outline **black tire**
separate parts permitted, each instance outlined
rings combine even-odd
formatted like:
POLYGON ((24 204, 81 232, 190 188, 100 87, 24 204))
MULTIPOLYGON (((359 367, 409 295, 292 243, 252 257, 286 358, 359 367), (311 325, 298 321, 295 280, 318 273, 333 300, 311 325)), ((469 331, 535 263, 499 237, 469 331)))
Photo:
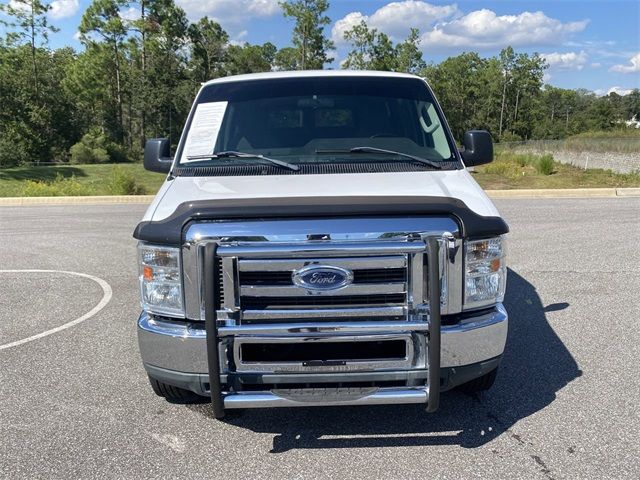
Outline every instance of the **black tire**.
POLYGON ((489 390, 493 385, 496 379, 497 375, 498 368, 495 369, 487 373, 480 377, 474 379, 459 386, 456 388, 464 393, 471 394, 483 391, 489 390))
POLYGON ((193 392, 161 382, 154 378, 149 376, 149 381, 154 392, 157 395, 164 398, 171 403, 178 403, 182 404, 193 403, 198 403, 202 401, 200 396, 193 392))

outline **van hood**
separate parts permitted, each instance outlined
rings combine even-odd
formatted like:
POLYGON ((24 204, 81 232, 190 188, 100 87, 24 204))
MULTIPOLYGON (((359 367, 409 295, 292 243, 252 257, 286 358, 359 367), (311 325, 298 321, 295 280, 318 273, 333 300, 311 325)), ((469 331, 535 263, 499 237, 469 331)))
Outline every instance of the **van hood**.
POLYGON ((269 206, 269 199, 295 198, 350 197, 372 197, 379 201, 381 197, 389 196, 398 197, 438 197, 458 199, 477 215, 483 216, 498 217, 499 213, 489 198, 466 170, 456 170, 401 173, 383 173, 312 175, 302 175, 199 177, 177 177, 165 182, 144 217, 143 221, 160 221, 172 215, 180 204, 187 202, 244 199, 264 200, 264 205, 269 206))

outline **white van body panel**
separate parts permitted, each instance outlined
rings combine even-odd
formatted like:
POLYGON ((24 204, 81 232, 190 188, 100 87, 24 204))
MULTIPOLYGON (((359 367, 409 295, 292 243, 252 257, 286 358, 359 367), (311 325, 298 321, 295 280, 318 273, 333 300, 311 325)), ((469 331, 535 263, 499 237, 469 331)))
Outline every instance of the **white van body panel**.
POLYGON ((467 170, 459 170, 415 172, 407 173, 379 173, 357 174, 243 176, 215 177, 179 177, 166 181, 147 213, 144 220, 160 221, 170 216, 182 202, 231 199, 264 199, 267 206, 269 198, 304 197, 356 197, 417 196, 455 198, 465 203, 469 209, 482 216, 499 216, 497 209, 467 170))

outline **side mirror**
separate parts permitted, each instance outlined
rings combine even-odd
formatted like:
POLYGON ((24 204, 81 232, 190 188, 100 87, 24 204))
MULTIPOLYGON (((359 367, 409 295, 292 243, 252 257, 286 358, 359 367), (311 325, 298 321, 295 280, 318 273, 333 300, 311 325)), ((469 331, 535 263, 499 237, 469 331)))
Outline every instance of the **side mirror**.
POLYGON ((480 165, 489 163, 493 161, 493 143, 491 135, 487 131, 481 130, 471 130, 464 133, 463 144, 464 149, 461 152, 462 157, 467 167, 480 165))
POLYGON ((170 143, 168 139, 164 138, 160 138, 158 139, 151 139, 147 140, 144 151, 144 168, 149 171, 163 173, 167 173, 170 171, 173 161, 173 157, 170 157, 170 143))

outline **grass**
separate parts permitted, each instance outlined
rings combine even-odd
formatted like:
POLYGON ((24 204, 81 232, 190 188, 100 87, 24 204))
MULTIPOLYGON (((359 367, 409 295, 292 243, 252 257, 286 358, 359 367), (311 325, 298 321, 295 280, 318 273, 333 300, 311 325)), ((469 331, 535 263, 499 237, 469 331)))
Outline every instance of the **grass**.
POLYGON ((615 130, 603 132, 586 132, 569 137, 564 142, 564 148, 571 151, 588 152, 604 152, 627 153, 640 153, 640 129, 626 129, 624 130, 615 130))
POLYGON ((615 173, 609 170, 595 169, 586 170, 570 165, 554 162, 550 155, 539 156, 532 154, 518 154, 507 151, 498 151, 493 163, 475 168, 474 177, 484 189, 508 189, 573 188, 640 187, 640 172, 625 174, 615 173))
POLYGON ((155 194, 164 180, 165 175, 146 171, 141 164, 96 164, 92 165, 36 166, 0 169, 0 197, 25 196, 76 195, 111 195, 115 192, 122 192, 155 194))

